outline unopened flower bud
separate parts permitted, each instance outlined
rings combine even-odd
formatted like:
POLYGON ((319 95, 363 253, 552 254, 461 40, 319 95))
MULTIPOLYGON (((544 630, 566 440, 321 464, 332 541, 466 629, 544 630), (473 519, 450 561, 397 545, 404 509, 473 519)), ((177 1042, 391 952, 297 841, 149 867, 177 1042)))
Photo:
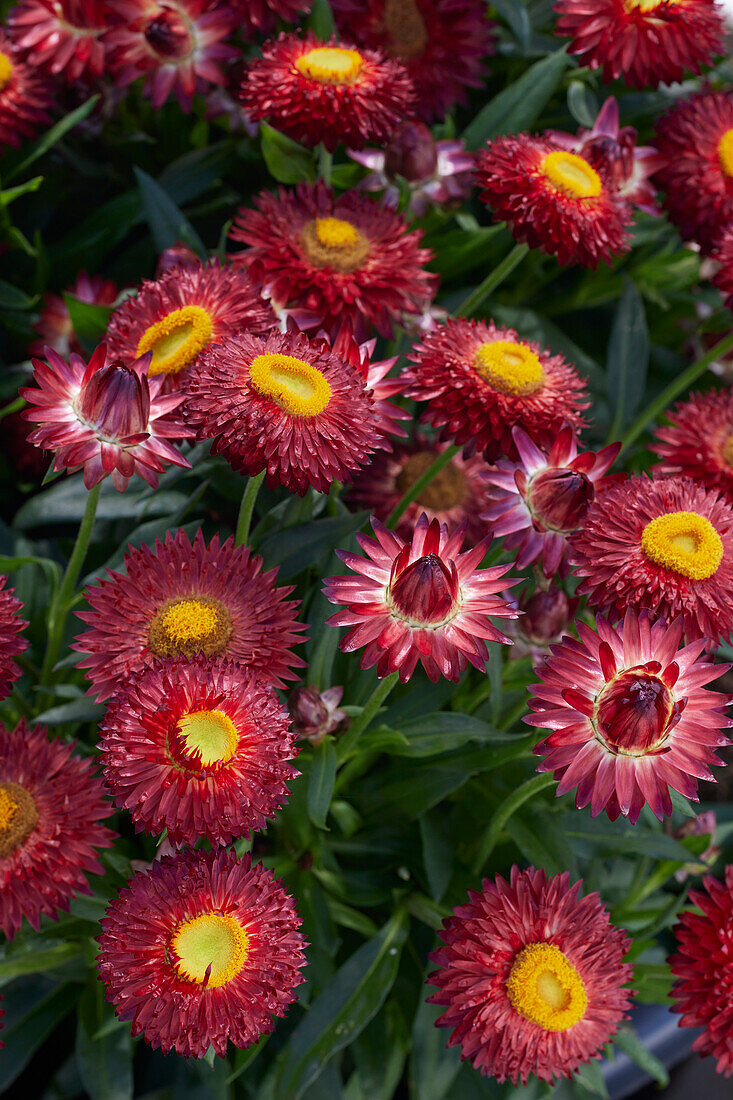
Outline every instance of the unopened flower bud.
POLYGON ((541 643, 556 640, 566 628, 577 606, 577 600, 570 600, 563 590, 553 586, 546 590, 539 590, 527 599, 520 600, 519 607, 525 613, 517 622, 518 629, 525 635, 534 641, 541 643))
POLYGON ((170 59, 180 59, 191 53, 193 44, 190 32, 182 16, 176 10, 166 9, 148 21, 144 32, 144 36, 149 45, 161 58, 170 59))
POLYGON ((348 719, 345 712, 338 707, 344 689, 339 686, 331 687, 321 694, 316 687, 312 686, 297 688, 290 694, 288 704, 294 728, 299 735, 316 746, 322 742, 327 734, 332 733, 348 719))
POLYGON ((404 121, 393 133, 385 150, 385 160, 384 171, 389 180, 399 176, 411 183, 416 183, 430 178, 436 173, 438 162, 436 144, 428 127, 422 121, 404 121))
POLYGON ((160 254, 156 268, 155 278, 159 279, 163 274, 174 267, 185 269, 195 269, 201 266, 201 260, 189 246, 179 241, 165 250, 160 254))
POLYGON ((392 603, 399 612, 412 622, 430 624, 444 621, 455 606, 458 592, 458 579, 454 563, 445 564, 438 555, 432 553, 420 558, 404 569, 391 583, 389 592, 392 603))
POLYGON ((79 395, 77 409, 83 420, 94 429, 97 435, 112 441, 126 440, 130 437, 145 435, 150 415, 150 397, 147 376, 129 368, 121 360, 115 360, 96 370, 83 384, 79 395))
POLYGON ((542 471, 533 478, 528 488, 528 502, 534 517, 543 526, 552 530, 568 533, 577 529, 595 495, 593 484, 585 474, 569 467, 556 467, 542 471))

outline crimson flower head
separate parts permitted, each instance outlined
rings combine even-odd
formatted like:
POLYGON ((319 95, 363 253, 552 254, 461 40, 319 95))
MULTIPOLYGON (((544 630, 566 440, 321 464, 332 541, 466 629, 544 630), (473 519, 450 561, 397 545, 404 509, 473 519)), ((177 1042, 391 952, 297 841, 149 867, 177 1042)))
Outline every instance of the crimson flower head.
POLYGON ((548 880, 543 870, 511 868, 509 882, 498 874, 493 882, 484 878, 481 891, 470 891, 467 903, 456 908, 439 933, 442 943, 430 957, 440 968, 429 976, 428 983, 439 988, 427 1001, 447 1008, 436 1022, 439 1027, 453 1029, 447 1046, 460 1046, 462 1056, 484 1075, 525 1085, 531 1074, 551 1084, 555 1077, 570 1077, 581 1065, 600 1057, 600 1048, 612 1038, 629 1007, 631 991, 623 987, 632 978, 632 966, 622 961, 631 944, 624 931, 613 927, 597 893, 580 898, 581 881, 571 885, 567 871, 548 880))
POLYGON ((53 77, 63 76, 70 83, 82 80, 96 80, 104 74, 107 60, 107 45, 105 34, 114 16, 114 4, 106 0, 21 0, 8 13, 8 31, 17 48, 34 68, 38 68, 53 77))
POLYGON ((577 439, 571 428, 567 425, 558 434, 547 456, 520 427, 514 427, 512 435, 521 460, 518 464, 502 460, 484 475, 488 485, 494 487, 493 501, 483 515, 496 537, 507 536, 505 544, 508 550, 518 548, 517 567, 522 570, 541 556, 543 571, 548 578, 559 571, 562 576, 567 575, 569 566, 567 537, 580 526, 590 503, 610 484, 618 480, 618 476, 605 476, 619 452, 620 444, 611 444, 599 452, 578 452, 577 439))
POLYGON ((670 423, 656 428, 654 441, 650 448, 662 459, 654 468, 660 475, 686 477, 710 489, 715 489, 733 505, 733 389, 710 391, 704 394, 693 394, 665 414, 670 423))
POLYGON ((243 25, 246 32, 250 35, 254 33, 269 33, 275 26, 278 19, 288 23, 296 23, 302 14, 308 12, 312 5, 312 0, 228 0, 237 18, 237 25, 243 25))
POLYGON ((481 86, 487 73, 484 59, 493 52, 492 28, 483 0, 332 0, 332 7, 339 31, 360 45, 383 51, 388 57, 395 58, 405 66, 417 92, 417 114, 427 122, 442 120, 455 105, 468 103, 468 89, 481 86))
POLYGON ((84 468, 84 485, 90 489, 111 473, 116 490, 124 491, 135 473, 155 488, 167 462, 187 468, 191 465, 168 440, 191 436, 191 431, 167 415, 183 401, 181 394, 161 395, 162 379, 148 379, 149 353, 134 361, 108 360, 106 344, 100 344, 87 363, 72 351, 68 364, 51 348, 46 348, 46 362, 33 359, 35 387, 23 387, 19 392, 32 407, 22 412, 25 419, 41 424, 28 436, 29 442, 55 452, 54 470, 84 468))
POLYGON ((593 164, 583 156, 569 152, 549 134, 538 137, 520 134, 491 140, 479 155, 476 171, 477 181, 482 190, 481 197, 492 210, 496 221, 506 221, 515 239, 555 256, 561 265, 579 264, 594 269, 602 259, 609 264, 614 256, 631 248, 628 230, 632 220, 632 209, 619 192, 607 162, 593 164))
POLYGON ((24 59, 22 52, 16 48, 4 29, 0 29, 0 151, 6 146, 17 147, 25 140, 35 136, 39 129, 49 125, 51 120, 50 112, 54 103, 52 88, 49 78, 37 70, 24 59))
MULTIPOLYGON (((32 325, 39 338, 28 347, 29 355, 43 359, 45 346, 49 346, 63 358, 67 358, 72 351, 80 355, 84 354, 83 348, 75 334, 72 321, 66 302, 62 296, 48 292, 44 296, 39 319, 32 325)), ((73 284, 65 289, 69 294, 84 303, 109 306, 115 302, 118 294, 118 287, 114 281, 106 279, 99 275, 89 275, 84 269, 77 273, 73 284)))
POLYGON ((733 1076, 733 975, 730 946, 733 939, 733 865, 727 865, 723 882, 709 875, 703 879, 702 889, 690 891, 689 900, 697 908, 683 911, 674 929, 678 951, 667 960, 676 979, 672 991, 673 1011, 681 1014, 680 1027, 703 1028, 703 1032, 694 1040, 692 1047, 701 1057, 710 1056, 715 1058, 717 1072, 727 1077, 733 1076))
MULTIPOLYGON (((717 240, 714 251, 714 258, 719 266, 712 279, 713 283, 721 293, 728 309, 733 311, 733 226, 723 230, 717 240)), ((720 337, 714 337, 716 341, 720 337)), ((723 373, 721 370, 715 373, 723 373)))
POLYGON ((366 646, 361 662, 362 669, 376 665, 379 678, 398 670, 401 681, 408 682, 420 660, 429 678, 435 683, 441 676, 457 682, 469 663, 484 672, 488 658, 486 639, 511 644, 493 625, 490 617, 513 618, 518 614, 497 593, 517 582, 502 579, 510 566, 479 569, 490 539, 486 539, 470 550, 460 553, 464 532, 462 526, 449 535, 448 528, 422 513, 408 542, 372 518, 376 539, 358 534, 357 539, 367 558, 343 550, 336 553, 358 577, 340 576, 325 579, 324 594, 331 603, 347 607, 329 618, 328 625, 352 627, 340 643, 341 650, 347 653, 366 646))
POLYGON ((362 148, 366 142, 384 143, 400 120, 411 112, 415 94, 403 65, 372 50, 360 50, 346 43, 321 42, 310 32, 303 38, 295 34, 283 35, 263 47, 263 55, 249 63, 240 94, 244 109, 254 122, 266 118, 279 130, 305 145, 314 146, 321 143, 332 152, 341 141, 354 148, 362 148))
POLYGON ((301 983, 306 942, 298 930, 301 922, 293 901, 279 880, 260 864, 252 865, 249 853, 238 859, 234 850, 222 848, 208 852, 190 849, 154 862, 149 870, 138 872, 110 905, 100 923, 98 971, 119 1019, 132 1021, 132 1035, 142 1035, 149 1046, 188 1057, 202 1058, 210 1047, 223 1057, 229 1040, 237 1047, 246 1048, 273 1030, 273 1016, 282 1016, 295 997, 293 990, 301 983))
POLYGON ((10 692, 12 683, 23 674, 13 658, 26 650, 29 642, 18 635, 29 624, 18 615, 24 605, 13 594, 14 589, 6 589, 7 575, 2 575, 0 579, 0 699, 5 698, 10 692))
POLYGON ((710 767, 722 764, 714 751, 731 743, 722 730, 733 724, 724 714, 731 697, 703 688, 729 668, 699 659, 706 641, 698 640, 679 650, 683 621, 667 626, 662 618, 652 622, 647 612, 628 611, 622 624, 615 629, 600 615, 597 620, 597 633, 581 621, 575 622, 580 641, 566 637, 537 670, 542 683, 533 685, 530 706, 534 713, 524 721, 553 731, 533 749, 544 760, 537 770, 551 772, 558 781, 557 796, 577 788, 576 805, 580 808, 590 803, 593 817, 605 810, 612 821, 622 814, 635 824, 645 802, 659 819, 673 811, 669 788, 697 801, 697 778, 714 780, 710 767))
POLYGON ((725 16, 716 0, 556 0, 554 7, 559 16, 555 33, 573 38, 568 51, 591 69, 602 69, 602 81, 607 84, 622 77, 629 87, 640 88, 681 81, 688 70, 699 75, 703 65, 710 65, 716 55, 724 53, 725 16))

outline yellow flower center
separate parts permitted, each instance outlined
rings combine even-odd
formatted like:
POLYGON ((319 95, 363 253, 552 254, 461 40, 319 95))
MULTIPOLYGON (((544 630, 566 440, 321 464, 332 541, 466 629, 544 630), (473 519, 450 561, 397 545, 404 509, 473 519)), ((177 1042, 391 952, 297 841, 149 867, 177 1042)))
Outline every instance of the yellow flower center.
POLYGON ((588 1000, 583 980, 574 966, 560 949, 550 943, 535 943, 527 946, 516 956, 506 986, 507 994, 512 1005, 518 1013, 547 1031, 554 1032, 569 1030, 585 1016, 588 1000))
POLYGON ((190 597, 167 601, 155 614, 149 631, 148 646, 155 655, 161 657, 183 655, 189 657, 202 652, 207 658, 223 653, 231 636, 233 628, 231 616, 227 608, 216 600, 205 597, 190 597))
POLYGON ((180 976, 189 981, 201 984, 206 983, 207 988, 216 988, 227 984, 240 972, 247 956, 249 945, 249 938, 239 922, 231 916, 212 912, 200 915, 181 924, 172 938, 171 947, 175 957, 174 964, 180 976))
POLYGON ((543 175, 558 189, 572 196, 583 199, 597 197, 603 192, 601 178, 592 166, 582 157, 565 151, 555 151, 546 155, 540 163, 539 168, 543 175))
POLYGON ((148 374, 152 376, 160 374, 176 374, 186 368, 192 361, 211 341, 213 333, 213 323, 210 314, 202 307, 191 305, 173 311, 147 329, 140 338, 137 349, 137 357, 141 356, 151 350, 153 354, 148 374))
POLYGON ((650 521, 644 528, 641 541, 642 549, 649 560, 691 580, 704 580, 713 575, 719 567, 723 556, 723 543, 716 529, 708 519, 696 513, 681 511, 661 515, 650 521))
POLYGON ((200 759, 202 765, 209 767, 215 764, 224 764, 230 760, 238 746, 238 735, 236 726, 229 716, 219 709, 210 711, 202 710, 183 715, 178 722, 178 730, 184 750, 190 755, 200 759))
POLYGON ((670 6, 676 4, 679 0, 626 0, 626 5, 629 10, 638 9, 645 13, 651 12, 666 3, 670 6))
POLYGON ((35 801, 29 792, 14 782, 0 783, 0 858, 7 856, 29 836, 38 822, 38 814, 35 801))
MULTIPOLYGON (((461 504, 466 498, 468 490, 467 479, 463 472, 452 463, 448 463, 416 498, 416 503, 437 513, 447 511, 461 504)), ((396 488, 402 496, 432 464, 436 456, 431 451, 420 451, 408 457, 396 479, 396 488)))
POLYGON ((300 73, 322 83, 343 85, 353 83, 360 74, 364 62, 359 51, 326 46, 314 48, 295 60, 295 65, 300 73))
POLYGON ((370 252, 370 244, 366 237, 349 221, 330 216, 315 219, 305 225, 300 236, 300 242, 307 258, 314 266, 330 268, 341 273, 348 273, 362 266, 370 252))
POLYGON ((328 405, 331 397, 331 386, 319 370, 306 361, 291 356, 279 354, 263 354, 255 358, 250 367, 250 382, 259 393, 272 399, 283 410, 293 416, 310 417, 319 415, 328 405))
POLYGON ((545 377, 544 370, 538 356, 526 345, 505 341, 495 341, 482 344, 476 353, 473 365, 478 374, 494 389, 504 394, 525 396, 535 393, 542 388, 545 377))
POLYGON ((385 0, 382 18, 389 41, 390 53, 404 60, 418 56, 424 52, 429 40, 429 36, 425 21, 415 0, 385 0))
POLYGON ((728 129, 722 136, 718 144, 718 154, 721 167, 724 173, 729 177, 733 177, 733 129, 728 129))
POLYGON ((11 79, 14 71, 14 65, 8 56, 4 53, 0 51, 0 91, 2 91, 7 85, 11 79))

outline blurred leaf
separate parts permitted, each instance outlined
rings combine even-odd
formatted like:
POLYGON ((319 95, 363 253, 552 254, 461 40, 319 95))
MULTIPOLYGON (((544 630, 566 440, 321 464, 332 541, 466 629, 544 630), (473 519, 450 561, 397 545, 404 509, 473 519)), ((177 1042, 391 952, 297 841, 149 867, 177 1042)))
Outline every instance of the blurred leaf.
POLYGON ((58 142, 75 126, 90 114, 99 99, 99 95, 93 95, 83 104, 68 114, 43 134, 31 147, 25 158, 20 164, 6 172, 4 176, 5 180, 9 181, 24 171, 58 142))
POLYGON ((371 1100, 392 1100, 396 1093, 409 1046, 409 1037, 404 1019, 396 1001, 390 999, 382 1012, 375 1016, 356 1040, 352 1048, 359 1088, 362 1096, 371 1100))
POLYGON ((639 1039, 631 1026, 627 1024, 621 1026, 613 1040, 614 1045, 622 1051, 660 1085, 664 1089, 669 1083, 670 1078, 664 1066, 654 1055, 650 1053, 639 1039))
POLYGON ((627 278, 624 284, 624 289, 615 314, 608 349, 607 362, 608 394, 613 414, 613 425, 610 436, 616 439, 636 411, 644 394, 649 353, 649 338, 643 301, 633 281, 627 278))
POLYGON ((390 765, 377 774, 373 773, 365 778, 355 795, 356 804, 364 814, 376 817, 394 813, 412 818, 417 818, 466 783, 474 770, 449 761, 443 763, 425 764, 421 761, 406 764, 401 761, 390 765))
POLYGON ((574 119, 582 126, 591 129, 594 124, 599 111, 597 99, 587 84, 579 80, 572 80, 569 85, 567 95, 568 108, 574 119))
POLYGON ((308 813, 311 821, 318 829, 326 829, 326 820, 334 788, 336 774, 337 760, 335 747, 332 740, 326 739, 314 751, 312 757, 309 777, 308 796, 308 813))
POLYGON ((421 816, 419 821, 422 845, 422 855, 431 895, 435 901, 440 901, 444 894, 453 872, 455 859, 453 843, 453 839, 447 832, 445 826, 445 816, 443 812, 436 810, 434 812, 421 816))
POLYGON ((517 39, 524 48, 528 46, 531 34, 531 28, 528 11, 525 3, 514 0, 493 0, 492 5, 501 16, 508 24, 517 39))
POLYGON ((36 723, 41 722, 48 725, 58 725, 69 723, 91 722, 96 724, 104 714, 104 708, 101 704, 97 704, 90 698, 82 697, 65 704, 48 709, 32 720, 36 723))
POLYGON ((76 942, 66 942, 44 950, 35 949, 26 953, 20 953, 0 961, 0 979, 3 983, 19 976, 44 972, 64 964, 71 960, 83 957, 84 951, 83 944, 76 942))
POLYGON ((467 742, 473 741, 486 744, 495 743, 510 743, 516 740, 515 735, 503 733, 495 730, 480 719, 459 713, 447 712, 441 712, 423 717, 401 723, 396 731, 401 735, 400 741, 395 741, 390 751, 398 755, 421 757, 439 754, 462 746, 467 742))
POLYGON ((336 33, 336 29, 333 14, 328 0, 313 0, 310 16, 307 21, 307 26, 312 30, 316 37, 322 40, 326 40, 336 33))
POLYGON ((178 206, 196 199, 210 188, 213 183, 219 181, 224 172, 236 163, 236 158, 230 141, 223 141, 206 147, 187 152, 166 166, 158 178, 159 185, 178 206))
POLYGON ((145 217, 149 225, 156 251, 160 253, 178 242, 183 242, 193 249, 201 259, 205 260, 207 256, 206 249, 198 235, 185 216, 163 188, 143 170, 134 165, 135 173, 142 200, 145 217))
POLYGON ((462 135, 467 147, 473 150, 478 149, 486 141, 501 136, 530 130, 553 95, 566 68, 572 64, 564 47, 532 65, 518 80, 509 85, 484 107, 474 118, 462 135))
POLYGON ((415 1100, 443 1100, 454 1095, 451 1090, 461 1065, 459 1048, 446 1048, 446 1034, 436 1026, 435 1021, 445 1011, 443 1007, 431 1005, 422 997, 419 1002, 412 1029, 412 1047, 409 1066, 409 1078, 410 1096, 415 1100))
POLYGON ((0 309, 19 310, 23 311, 32 308, 37 300, 37 297, 31 297, 18 288, 0 279, 0 309))
POLYGON ((74 1008, 80 986, 67 983, 62 985, 52 984, 40 976, 21 983, 16 983, 4 992, 3 1007, 6 1011, 2 1039, 6 1048, 0 1054, 0 1094, 12 1083, 28 1064, 36 1051, 55 1028, 74 1008))
POLYGON ((447 232, 439 237, 434 236, 430 237, 430 245, 436 254, 430 265, 430 269, 438 273, 445 279, 465 275, 477 267, 488 268, 494 256, 500 256, 500 249, 491 247, 503 243, 506 233, 505 226, 497 224, 486 227, 480 226, 472 230, 457 229, 453 225, 447 232))
POLYGON ((76 1059, 81 1081, 91 1100, 131 1100, 133 1094, 132 1043, 129 1026, 106 1031, 102 1026, 107 1019, 116 1019, 113 1008, 105 1004, 103 986, 93 971, 80 999, 76 1043, 76 1059))
POLYGON ((75 333, 87 352, 94 349, 102 340, 105 334, 113 307, 82 301, 65 291, 63 295, 75 333))
POLYGON ((658 830, 645 829, 620 820, 612 823, 604 818, 591 818, 588 811, 577 811, 559 816, 566 836, 571 840, 583 841, 582 847, 597 856, 598 848, 605 848, 624 854, 631 852, 647 855, 655 859, 668 859, 686 863, 689 859, 689 851, 677 841, 658 830))
POLYGON ((43 182, 44 176, 36 176, 22 184, 12 188, 4 189, 0 192, 0 203, 6 207, 18 198, 26 194, 35 192, 39 189, 43 182))
POLYGON ((578 1082, 593 1095, 601 1097, 604 1100, 609 1100, 609 1094, 602 1075, 600 1067, 596 1062, 587 1062, 582 1064, 575 1072, 574 1079, 578 1082))
MULTIPOLYGON (((80 521, 84 513, 88 492, 84 486, 81 476, 72 476, 56 483, 49 489, 32 497, 17 512, 13 522, 19 530, 52 524, 67 524, 80 521)), ((172 513, 187 500, 185 494, 174 491, 160 491, 153 493, 140 481, 134 481, 124 493, 120 493, 114 487, 110 477, 103 482, 97 513, 97 520, 151 516, 172 513)))
POLYGON ((335 547, 342 546, 343 542, 364 524, 365 512, 349 513, 279 530, 263 539, 258 548, 268 566, 280 563, 278 581, 289 579, 316 563, 335 547))
POLYGON ((260 126, 262 155, 270 173, 278 182, 289 184, 314 180, 316 175, 314 158, 312 152, 262 121, 260 126))

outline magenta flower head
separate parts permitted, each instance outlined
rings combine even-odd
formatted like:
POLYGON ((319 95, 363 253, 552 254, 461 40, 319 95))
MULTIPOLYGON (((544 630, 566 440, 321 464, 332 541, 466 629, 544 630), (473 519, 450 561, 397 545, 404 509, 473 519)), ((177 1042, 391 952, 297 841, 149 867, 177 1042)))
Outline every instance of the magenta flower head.
POLYGON ((168 440, 190 437, 193 431, 166 416, 184 400, 180 393, 161 395, 164 376, 148 378, 150 353, 128 363, 118 359, 107 362, 107 345, 101 344, 93 353, 87 365, 79 355, 72 353, 68 363, 49 347, 45 347, 46 361, 33 359, 35 387, 23 387, 19 393, 32 407, 22 413, 24 418, 39 424, 28 436, 29 443, 55 452, 54 471, 84 469, 84 483, 89 490, 111 473, 116 490, 124 491, 133 475, 137 474, 153 487, 157 487, 159 474, 169 462, 186 468, 191 465, 168 440))

